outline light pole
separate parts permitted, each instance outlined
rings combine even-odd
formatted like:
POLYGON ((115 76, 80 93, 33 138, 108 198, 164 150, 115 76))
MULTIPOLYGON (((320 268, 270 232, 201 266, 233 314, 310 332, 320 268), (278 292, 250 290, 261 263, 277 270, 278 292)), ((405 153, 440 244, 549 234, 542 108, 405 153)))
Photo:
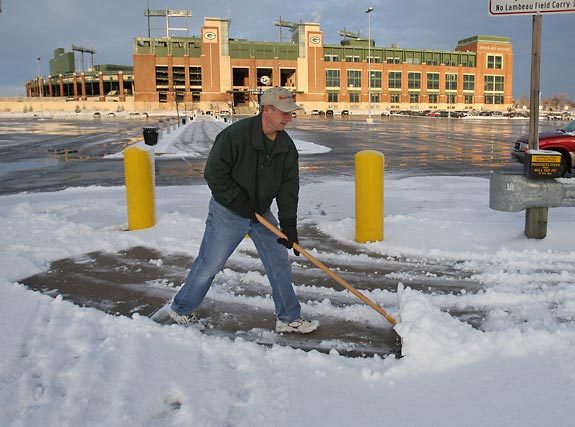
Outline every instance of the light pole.
POLYGON ((364 12, 368 14, 368 114, 367 123, 369 124, 373 123, 373 119, 371 115, 371 12, 375 9, 371 6, 364 12))
POLYGON ((40 64, 41 58, 37 56, 37 65, 38 83, 39 95, 40 99, 41 115, 41 119, 43 119, 43 104, 42 99, 44 87, 43 89, 43 83, 40 74, 40 64))

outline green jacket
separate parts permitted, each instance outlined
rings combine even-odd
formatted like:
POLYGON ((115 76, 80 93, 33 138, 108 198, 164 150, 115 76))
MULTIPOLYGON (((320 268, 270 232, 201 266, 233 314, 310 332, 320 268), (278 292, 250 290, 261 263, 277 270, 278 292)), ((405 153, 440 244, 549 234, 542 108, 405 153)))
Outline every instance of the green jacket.
POLYGON ((225 128, 216 138, 207 160, 204 175, 215 201, 232 210, 234 206, 248 199, 256 206, 256 210, 260 213, 267 211, 275 198, 278 207, 280 226, 296 225, 299 187, 298 153, 293 141, 285 131, 279 132, 274 142, 272 151, 269 156, 265 153, 262 126, 262 114, 238 121, 225 128))

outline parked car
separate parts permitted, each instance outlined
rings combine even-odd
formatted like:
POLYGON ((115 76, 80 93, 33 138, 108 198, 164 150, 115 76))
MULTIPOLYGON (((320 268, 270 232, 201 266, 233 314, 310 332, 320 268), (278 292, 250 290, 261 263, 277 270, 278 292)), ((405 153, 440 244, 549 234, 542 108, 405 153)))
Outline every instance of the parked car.
POLYGON ((571 121, 567 124, 561 128, 560 128, 556 131, 561 132, 570 135, 575 135, 575 120, 571 121))
POLYGON ((550 112, 545 114, 542 116, 548 120, 564 120, 565 116, 566 115, 562 112, 550 112))
MULTIPOLYGON (((575 121, 571 121, 567 125, 552 132, 543 132, 539 134, 539 149, 544 150, 549 150, 558 152, 562 154, 560 169, 561 176, 565 176, 572 169, 575 164, 575 121)), ((511 157, 523 164, 525 155, 529 148, 529 135, 522 135, 511 145, 511 157)))
POLYGON ((529 118, 529 114, 528 112, 520 111, 512 111, 504 113, 504 116, 510 118, 529 118))
POLYGON ((456 111, 452 111, 451 113, 451 117, 458 118, 468 117, 469 115, 468 111, 458 110, 456 111))
POLYGON ((349 110, 345 110, 345 109, 341 111, 341 115, 344 116, 348 116, 350 114, 349 110))

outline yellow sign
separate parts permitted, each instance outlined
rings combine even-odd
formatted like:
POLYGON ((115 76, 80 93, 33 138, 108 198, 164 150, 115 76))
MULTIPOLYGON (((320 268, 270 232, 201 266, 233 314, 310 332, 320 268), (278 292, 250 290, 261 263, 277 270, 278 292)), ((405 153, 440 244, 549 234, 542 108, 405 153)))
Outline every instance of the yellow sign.
POLYGON ((561 161, 561 156, 557 156, 539 155, 533 155, 531 158, 531 162, 534 163, 560 163, 561 161))

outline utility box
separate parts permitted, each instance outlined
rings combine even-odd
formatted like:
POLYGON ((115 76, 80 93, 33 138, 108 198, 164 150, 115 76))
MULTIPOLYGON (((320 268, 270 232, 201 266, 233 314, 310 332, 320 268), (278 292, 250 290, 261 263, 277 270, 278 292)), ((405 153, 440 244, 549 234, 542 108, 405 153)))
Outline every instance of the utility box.
POLYGON ((524 175, 530 178, 535 179, 557 178, 561 177, 561 162, 562 156, 559 152, 547 150, 530 150, 526 152, 524 160, 524 175))

